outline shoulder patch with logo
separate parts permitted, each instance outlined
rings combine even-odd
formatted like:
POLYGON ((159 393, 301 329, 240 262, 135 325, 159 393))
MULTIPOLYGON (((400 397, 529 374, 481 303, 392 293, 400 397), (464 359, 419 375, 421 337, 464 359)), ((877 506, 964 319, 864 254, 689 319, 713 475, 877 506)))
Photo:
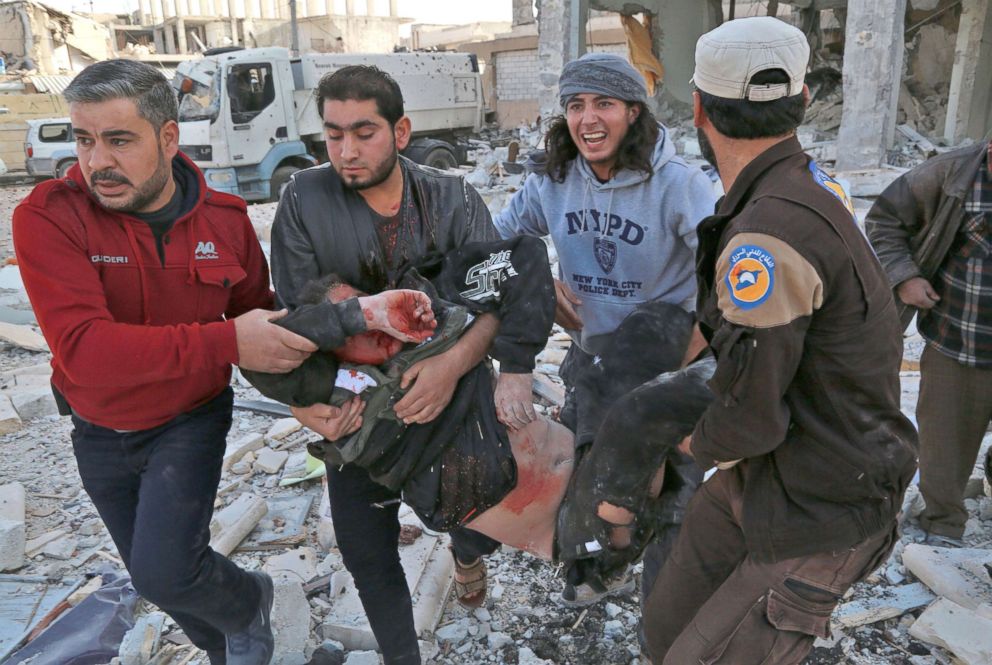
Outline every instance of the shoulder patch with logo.
POLYGON ((749 327, 764 328, 786 325, 798 318, 810 315, 823 304, 822 281, 813 266, 789 244, 777 237, 758 233, 742 233, 733 237, 718 259, 716 267, 716 288, 719 309, 726 320, 732 323, 749 327))
POLYGON ((853 204, 840 183, 822 170, 814 160, 810 160, 809 165, 809 169, 816 183, 829 192, 839 200, 853 217, 855 214, 853 204))
POLYGON ((742 310, 749 310, 763 304, 773 292, 775 279, 775 257, 765 249, 757 245, 739 245, 729 257, 729 268, 724 279, 730 297, 733 303, 742 310))

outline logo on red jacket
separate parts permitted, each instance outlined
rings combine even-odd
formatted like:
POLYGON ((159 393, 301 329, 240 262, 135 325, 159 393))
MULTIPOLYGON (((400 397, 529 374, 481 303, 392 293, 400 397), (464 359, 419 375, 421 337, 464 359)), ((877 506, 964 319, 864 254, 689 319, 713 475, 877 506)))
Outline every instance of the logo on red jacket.
POLYGON ((219 257, 215 249, 214 243, 209 241, 199 241, 195 249, 194 256, 195 260, 208 259, 218 259, 219 257))
POLYGON ((741 245, 730 254, 730 267, 725 278, 731 299, 736 306, 743 310, 753 309, 766 301, 771 294, 774 286, 775 259, 766 249, 752 245, 741 245))

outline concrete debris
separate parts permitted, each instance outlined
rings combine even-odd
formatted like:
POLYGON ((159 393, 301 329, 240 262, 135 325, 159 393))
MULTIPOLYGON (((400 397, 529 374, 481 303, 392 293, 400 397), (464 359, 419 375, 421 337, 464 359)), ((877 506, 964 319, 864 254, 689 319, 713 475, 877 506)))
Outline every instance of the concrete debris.
POLYGON ((25 545, 25 556, 32 557, 40 553, 48 544, 57 540, 67 535, 66 531, 61 529, 57 529, 28 540, 25 545))
POLYGON ((284 576, 276 576, 274 580, 274 600, 271 616, 271 624, 275 640, 275 645, 272 665, 304 665, 308 660, 305 654, 308 640, 311 636, 310 625, 310 606, 299 580, 284 576))
POLYGON ((0 340, 7 342, 19 347, 30 351, 43 352, 48 352, 49 348, 44 338, 30 326, 12 324, 4 322, 0 322, 0 340))
POLYGON ((14 391, 9 394, 13 406, 22 421, 31 419, 58 415, 58 407, 51 389, 50 385, 31 390, 19 391, 14 391))
POLYGON ((228 470, 236 463, 244 457, 246 453, 261 449, 264 445, 264 437, 258 433, 250 433, 227 445, 224 456, 222 467, 223 470, 228 470))
POLYGON ((553 661, 539 658, 529 647, 522 647, 518 653, 518 665, 555 665, 553 661))
POLYGON ((25 492, 22 484, 16 482, 0 486, 0 571, 16 570, 24 565, 26 535, 25 492))
POLYGON ((260 450, 255 458, 254 469, 268 474, 275 474, 279 472, 289 456, 289 453, 285 451, 277 451, 267 447, 260 450))
POLYGON ((284 418, 277 421, 273 424, 265 435, 265 440, 275 441, 279 441, 300 430, 302 426, 295 418, 284 418))
POLYGON ((63 560, 68 560, 72 558, 78 547, 78 541, 67 534, 46 543, 41 549, 41 553, 46 556, 54 559, 63 560))
POLYGON ((5 394, 0 394, 0 435, 8 434, 20 430, 23 424, 21 419, 13 405, 9 397, 5 394))
POLYGON ((992 550, 965 548, 953 549, 911 544, 906 547, 902 557, 906 568, 938 595, 970 610, 975 610, 982 604, 992 604, 992 580, 987 566, 992 565, 992 550))
POLYGON ((378 655, 375 651, 365 650, 367 651, 355 651, 348 654, 347 658, 344 662, 344 665, 379 665, 381 661, 378 655))
POLYGON ((138 617, 133 628, 126 633, 119 647, 119 657, 121 665, 145 665, 151 661, 153 655, 159 651, 162 633, 167 616, 162 612, 151 612, 151 613, 138 617))
POLYGON ((308 547, 302 547, 267 558, 263 568, 272 578, 286 577, 302 584, 309 581, 317 575, 317 563, 315 549, 308 547))
POLYGON ((215 515, 210 525, 211 539, 210 544, 213 549, 225 556, 231 553, 252 530, 268 511, 268 505, 264 499, 250 494, 241 494, 232 503, 215 515))
POLYGON ((992 662, 992 619, 981 616, 945 598, 941 598, 927 609, 911 627, 908 633, 917 639, 949 649, 964 665, 987 665, 992 662))
POLYGON ((922 582, 908 585, 886 588, 876 595, 842 604, 833 615, 832 620, 844 628, 852 628, 900 616, 907 612, 927 605, 936 598, 922 582))
POLYGON ((268 513, 259 524, 258 528, 248 541, 241 546, 244 550, 265 550, 280 549, 301 544, 306 538, 305 522, 314 498, 313 492, 297 496, 282 494, 272 496, 268 501, 268 513))
POLYGON ((346 657, 343 647, 341 644, 332 640, 325 640, 313 653, 310 660, 309 665, 343 665, 346 657))
POLYGON ((94 576, 83 585, 71 593, 66 600, 69 605, 75 607, 84 600, 103 586, 103 580, 101 576, 94 576))

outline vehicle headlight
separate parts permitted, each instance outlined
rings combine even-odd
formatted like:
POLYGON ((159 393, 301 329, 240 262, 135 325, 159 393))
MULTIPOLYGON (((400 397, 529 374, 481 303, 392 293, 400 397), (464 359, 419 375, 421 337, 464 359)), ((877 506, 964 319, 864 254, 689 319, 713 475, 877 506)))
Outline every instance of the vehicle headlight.
POLYGON ((232 183, 234 177, 232 173, 228 171, 217 171, 209 173, 208 180, 212 183, 220 185, 232 183))

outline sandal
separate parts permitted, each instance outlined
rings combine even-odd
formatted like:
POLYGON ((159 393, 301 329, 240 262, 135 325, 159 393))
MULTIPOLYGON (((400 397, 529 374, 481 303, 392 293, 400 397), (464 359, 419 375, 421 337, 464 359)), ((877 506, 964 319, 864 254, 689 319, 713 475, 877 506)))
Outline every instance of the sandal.
POLYGON ((455 565, 454 589, 457 602, 464 608, 471 610, 482 606, 486 598, 487 582, 487 573, 484 560, 481 556, 473 563, 469 565, 462 564, 451 550, 455 565))

